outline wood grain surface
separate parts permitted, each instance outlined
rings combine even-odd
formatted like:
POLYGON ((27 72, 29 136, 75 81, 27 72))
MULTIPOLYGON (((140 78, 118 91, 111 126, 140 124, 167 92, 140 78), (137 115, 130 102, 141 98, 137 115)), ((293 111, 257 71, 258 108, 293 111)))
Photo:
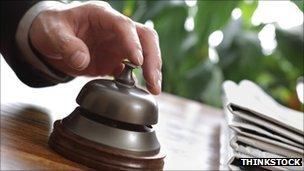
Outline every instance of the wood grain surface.
MULTIPOLYGON (((89 79, 85 78, 75 79, 69 83, 47 88, 35 89, 28 87, 21 83, 7 65, 1 57, 1 160, 1 170, 88 170, 88 168, 68 160, 54 152, 48 145, 48 138, 51 131, 53 122, 68 115, 76 107, 75 98, 81 88, 89 79)), ((159 104, 159 122, 155 127, 158 138, 162 149, 166 154, 164 170, 219 170, 219 143, 220 124, 223 120, 223 115, 222 111, 199 103, 168 94, 164 93, 156 98, 159 104)))

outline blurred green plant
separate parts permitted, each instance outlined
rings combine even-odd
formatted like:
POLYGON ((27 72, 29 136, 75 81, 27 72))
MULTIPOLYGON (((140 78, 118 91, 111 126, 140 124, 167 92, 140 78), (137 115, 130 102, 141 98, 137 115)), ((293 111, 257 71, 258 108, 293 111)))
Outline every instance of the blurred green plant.
MULTIPOLYGON (((289 31, 276 28, 276 35, 277 47, 273 53, 269 55, 264 54, 258 38, 258 34, 265 25, 253 26, 251 23, 251 18, 257 6, 258 1, 215 1, 199 0, 195 6, 190 7, 183 1, 152 1, 148 0, 132 1, 114 1, 108 1, 114 8, 138 22, 144 23, 148 20, 153 21, 154 27, 157 31, 159 35, 163 62, 163 91, 171 93, 199 101, 219 107, 221 106, 221 85, 224 80, 232 80, 238 82, 243 79, 248 79, 257 83, 261 86, 277 100, 287 106, 299 109, 301 105, 296 99, 296 94, 295 89, 297 77, 303 75, 303 25, 298 29, 302 31, 289 31), (223 40, 215 49, 218 55, 218 61, 213 61, 208 58, 209 52, 208 36, 216 30, 222 30, 224 36, 223 40), (239 8, 242 12, 242 17, 236 20, 231 19, 231 13, 235 8, 239 8), (187 19, 192 19, 195 26, 193 31, 186 31, 184 24, 187 19)), ((303 0, 293 0, 294 3, 303 11, 303 0)))

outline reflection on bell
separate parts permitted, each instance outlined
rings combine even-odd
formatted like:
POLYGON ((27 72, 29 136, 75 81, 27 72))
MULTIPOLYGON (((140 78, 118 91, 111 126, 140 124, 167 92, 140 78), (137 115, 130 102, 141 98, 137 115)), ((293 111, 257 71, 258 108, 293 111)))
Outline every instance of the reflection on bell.
POLYGON ((132 74, 133 65, 129 62, 125 62, 125 68, 120 76, 112 80, 97 79, 89 82, 83 87, 76 100, 79 105, 70 115, 63 119, 55 122, 53 131, 50 136, 49 141, 49 145, 56 151, 67 158, 95 169, 118 170, 162 170, 164 162, 165 155, 161 153, 159 143, 152 125, 156 124, 158 119, 158 108, 155 99, 146 91, 136 87, 132 74))

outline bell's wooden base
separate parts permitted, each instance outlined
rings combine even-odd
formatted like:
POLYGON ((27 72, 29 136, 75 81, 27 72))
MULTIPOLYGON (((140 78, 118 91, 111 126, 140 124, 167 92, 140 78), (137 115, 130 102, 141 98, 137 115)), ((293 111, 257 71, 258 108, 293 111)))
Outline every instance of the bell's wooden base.
POLYGON ((88 140, 73 133, 66 129, 62 123, 61 120, 57 120, 54 124, 54 129, 50 136, 49 140, 49 144, 51 148, 63 156, 71 160, 82 164, 95 169, 102 170, 159 170, 163 169, 164 162, 163 160, 166 155, 159 153, 153 156, 141 156, 130 154, 123 150, 117 149, 110 147, 88 140))

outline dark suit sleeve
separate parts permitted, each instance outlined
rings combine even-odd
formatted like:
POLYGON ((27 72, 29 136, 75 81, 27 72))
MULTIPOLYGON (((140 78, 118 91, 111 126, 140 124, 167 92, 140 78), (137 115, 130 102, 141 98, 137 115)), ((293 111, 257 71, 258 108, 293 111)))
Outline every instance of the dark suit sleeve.
MULTIPOLYGON (((62 73, 52 68, 45 63, 45 65, 49 67, 52 71, 63 78, 61 81, 56 80, 32 66, 23 59, 25 59, 16 44, 15 37, 16 32, 19 22, 28 9, 39 1, 1 1, 1 43, 0 47, 1 47, 0 51, 2 55, 20 80, 27 85, 33 87, 42 87, 55 85, 62 82, 67 82, 73 78, 62 73)), ((38 57, 42 57, 36 52, 38 57)), ((42 63, 44 61, 41 59, 42 63)))

